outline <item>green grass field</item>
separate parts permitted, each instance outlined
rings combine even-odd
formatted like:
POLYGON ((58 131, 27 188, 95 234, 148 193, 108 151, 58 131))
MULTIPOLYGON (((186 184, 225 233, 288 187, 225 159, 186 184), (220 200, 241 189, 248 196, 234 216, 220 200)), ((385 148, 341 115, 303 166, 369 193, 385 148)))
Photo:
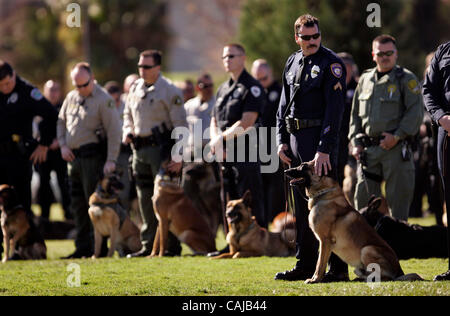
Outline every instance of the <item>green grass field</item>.
MULTIPOLYGON (((178 258, 130 259, 121 259, 117 258, 93 260, 89 259, 64 261, 57 259, 74 251, 73 241, 47 241, 48 261, 9 262, 0 266, 0 295, 49 295, 76 296, 80 295, 111 296, 121 295, 132 296, 263 296, 347 295, 366 296, 391 295, 413 296, 418 295, 450 295, 450 282, 431 282, 434 276, 447 270, 447 260, 437 259, 400 261, 405 273, 417 272, 427 281, 419 282, 390 282, 378 284, 372 288, 365 283, 352 282, 311 285, 306 285, 301 282, 285 282, 273 280, 275 273, 292 268, 296 258, 255 258, 232 260, 210 260, 204 257, 192 257, 188 248, 183 245, 183 256, 178 258), (67 281, 73 281, 74 270, 67 271, 73 263, 79 265, 80 287, 70 287, 67 281)), ((428 226, 435 221, 431 218, 413 220, 413 222, 428 226)), ((223 234, 218 233, 217 245, 220 249, 225 243, 223 234)), ((350 278, 356 278, 350 267, 350 278)))

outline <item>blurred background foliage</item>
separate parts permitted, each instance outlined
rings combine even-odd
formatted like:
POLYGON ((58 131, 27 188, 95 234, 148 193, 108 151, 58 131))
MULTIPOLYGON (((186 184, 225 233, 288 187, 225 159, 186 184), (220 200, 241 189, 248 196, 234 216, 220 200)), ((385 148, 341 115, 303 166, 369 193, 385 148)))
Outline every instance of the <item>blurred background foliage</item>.
MULTIPOLYGON (((109 80, 122 80, 127 74, 137 72, 136 65, 139 51, 149 48, 159 48, 166 55, 173 41, 168 15, 170 2, 179 0, 52 0, 0 0, 0 58, 10 61, 22 76, 37 84, 41 84, 49 78, 54 78, 64 83, 66 88, 72 88, 68 79, 68 71, 74 63, 83 60, 91 61, 98 82, 104 83, 109 80), (83 7, 82 28, 70 28, 65 24, 68 16, 67 4, 77 2, 83 7), (13 3, 14 10, 4 10, 13 3)), ((374 66, 371 57, 371 40, 381 33, 389 33, 397 38, 399 53, 399 64, 413 71, 422 78, 425 55, 450 38, 450 0, 391 0, 387 1, 347 0, 240 0, 239 5, 239 30, 232 36, 246 47, 250 61, 259 58, 265 58, 273 65, 276 75, 280 76, 288 56, 298 49, 293 37, 293 25, 298 16, 308 12, 320 18, 323 44, 336 52, 347 51, 353 55, 361 71, 374 66), (371 12, 367 12, 367 4, 376 2, 381 6, 381 28, 369 28, 365 22, 371 12)), ((232 32, 218 22, 216 26, 208 20, 206 27, 218 35, 218 30, 232 32)), ((210 0, 195 1, 201 5, 211 4, 210 0)), ((184 39, 191 41, 201 41, 202 37, 184 39)), ((218 74, 222 79, 225 74, 218 74)), ((222 63, 218 57, 217 63, 222 63)))
POLYGON ((436 0, 397 0, 383 1, 357 0, 247 0, 243 6, 239 35, 240 41, 244 43, 251 59, 264 57, 272 64, 276 71, 277 75, 281 75, 287 57, 299 48, 294 40, 294 23, 299 15, 308 12, 319 18, 322 34, 323 44, 336 52, 347 51, 353 55, 360 71, 374 66, 371 57, 371 41, 378 35, 386 33, 393 35, 396 39, 399 52, 399 64, 411 70, 421 77, 424 69, 424 60, 426 55, 437 47, 439 43, 450 39, 450 1, 436 0), (381 8, 381 28, 369 28, 366 23, 367 17, 372 13, 366 10, 369 3, 379 3, 381 8))

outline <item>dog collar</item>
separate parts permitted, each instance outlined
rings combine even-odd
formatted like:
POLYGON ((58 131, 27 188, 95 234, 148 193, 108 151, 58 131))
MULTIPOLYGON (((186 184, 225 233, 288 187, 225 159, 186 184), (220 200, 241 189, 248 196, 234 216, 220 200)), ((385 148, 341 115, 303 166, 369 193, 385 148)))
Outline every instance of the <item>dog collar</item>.
POLYGON ((336 190, 336 187, 332 187, 334 188, 329 188, 318 191, 317 193, 310 197, 310 199, 316 199, 326 194, 335 190, 336 190))
POLYGON ((256 221, 254 221, 243 231, 238 233, 235 237, 239 243, 240 238, 244 235, 248 233, 250 230, 256 226, 256 221))

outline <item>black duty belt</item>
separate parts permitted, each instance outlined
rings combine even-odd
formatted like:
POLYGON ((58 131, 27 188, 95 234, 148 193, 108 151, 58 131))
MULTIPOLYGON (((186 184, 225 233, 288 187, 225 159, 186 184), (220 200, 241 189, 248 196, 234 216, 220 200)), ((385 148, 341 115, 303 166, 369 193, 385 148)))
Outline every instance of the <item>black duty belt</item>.
POLYGON ((141 137, 139 136, 134 138, 133 140, 133 144, 136 150, 139 150, 140 148, 149 147, 154 147, 158 146, 158 143, 155 136, 153 135, 149 135, 151 136, 141 137))
POLYGON ((95 156, 101 154, 100 149, 101 151, 100 145, 96 143, 92 143, 84 145, 77 149, 72 149, 72 152, 76 158, 87 158, 95 156))
POLYGON ((285 118, 288 129, 288 130, 295 131, 297 131, 303 129, 317 127, 321 127, 323 123, 324 122, 320 119, 300 119, 293 117, 289 117, 285 118))

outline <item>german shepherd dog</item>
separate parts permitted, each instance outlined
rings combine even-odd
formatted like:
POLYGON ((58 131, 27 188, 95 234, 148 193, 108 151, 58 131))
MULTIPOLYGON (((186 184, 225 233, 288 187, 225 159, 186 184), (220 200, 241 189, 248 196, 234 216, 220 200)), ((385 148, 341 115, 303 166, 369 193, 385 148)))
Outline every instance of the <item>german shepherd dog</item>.
POLYGON ((350 206, 337 182, 327 176, 319 176, 314 173, 314 162, 302 163, 299 167, 287 170, 286 174, 291 178, 291 185, 304 185, 306 193, 309 198, 308 207, 310 211, 309 218, 309 224, 319 242, 319 256, 315 272, 312 278, 305 281, 305 283, 320 283, 323 277, 332 251, 348 264, 356 268, 354 273, 362 280, 366 280, 369 275, 368 266, 376 263, 380 269, 380 281, 397 280, 423 280, 416 274, 405 275, 401 268, 398 258, 392 249, 375 231, 367 222, 360 213, 350 206))
POLYGON ((18 200, 17 194, 13 187, 4 184, 0 186, 1 227, 2 229, 5 252, 2 262, 4 263, 9 260, 39 260, 46 259, 46 247, 45 242, 42 236, 32 220, 18 200), (12 254, 10 258, 10 251, 12 254))
POLYGON ((180 241, 188 245, 195 255, 204 255, 210 252, 216 251, 215 242, 215 231, 212 231, 211 226, 204 214, 198 210, 184 192, 179 183, 179 178, 172 175, 166 169, 168 161, 162 163, 159 174, 155 177, 154 188, 154 193, 152 198, 154 211, 159 223, 154 241, 151 257, 157 256, 162 257, 167 249, 168 237, 168 231, 172 232, 180 241))
POLYGON ((273 226, 278 228, 279 232, 270 232, 266 229, 259 226, 251 211, 251 194, 248 190, 241 199, 237 200, 229 201, 227 205, 226 217, 228 222, 229 230, 226 239, 230 247, 230 252, 211 258, 212 259, 237 258, 263 256, 275 256, 284 257, 294 255, 295 251, 295 243, 289 240, 295 240, 293 229, 295 221, 291 216, 286 220, 287 213, 278 216, 274 222, 273 226), (281 233, 284 229, 284 225, 291 227, 285 234, 281 233))
POLYGON ((100 256, 103 237, 110 237, 110 247, 106 255, 111 258, 117 249, 121 257, 136 252, 141 249, 140 232, 134 223, 130 219, 127 213, 120 204, 118 193, 123 189, 123 185, 120 181, 120 172, 113 172, 103 177, 99 182, 96 191, 90 196, 89 203, 90 208, 88 212, 94 228, 95 244, 95 249, 93 258, 99 258, 100 256))

